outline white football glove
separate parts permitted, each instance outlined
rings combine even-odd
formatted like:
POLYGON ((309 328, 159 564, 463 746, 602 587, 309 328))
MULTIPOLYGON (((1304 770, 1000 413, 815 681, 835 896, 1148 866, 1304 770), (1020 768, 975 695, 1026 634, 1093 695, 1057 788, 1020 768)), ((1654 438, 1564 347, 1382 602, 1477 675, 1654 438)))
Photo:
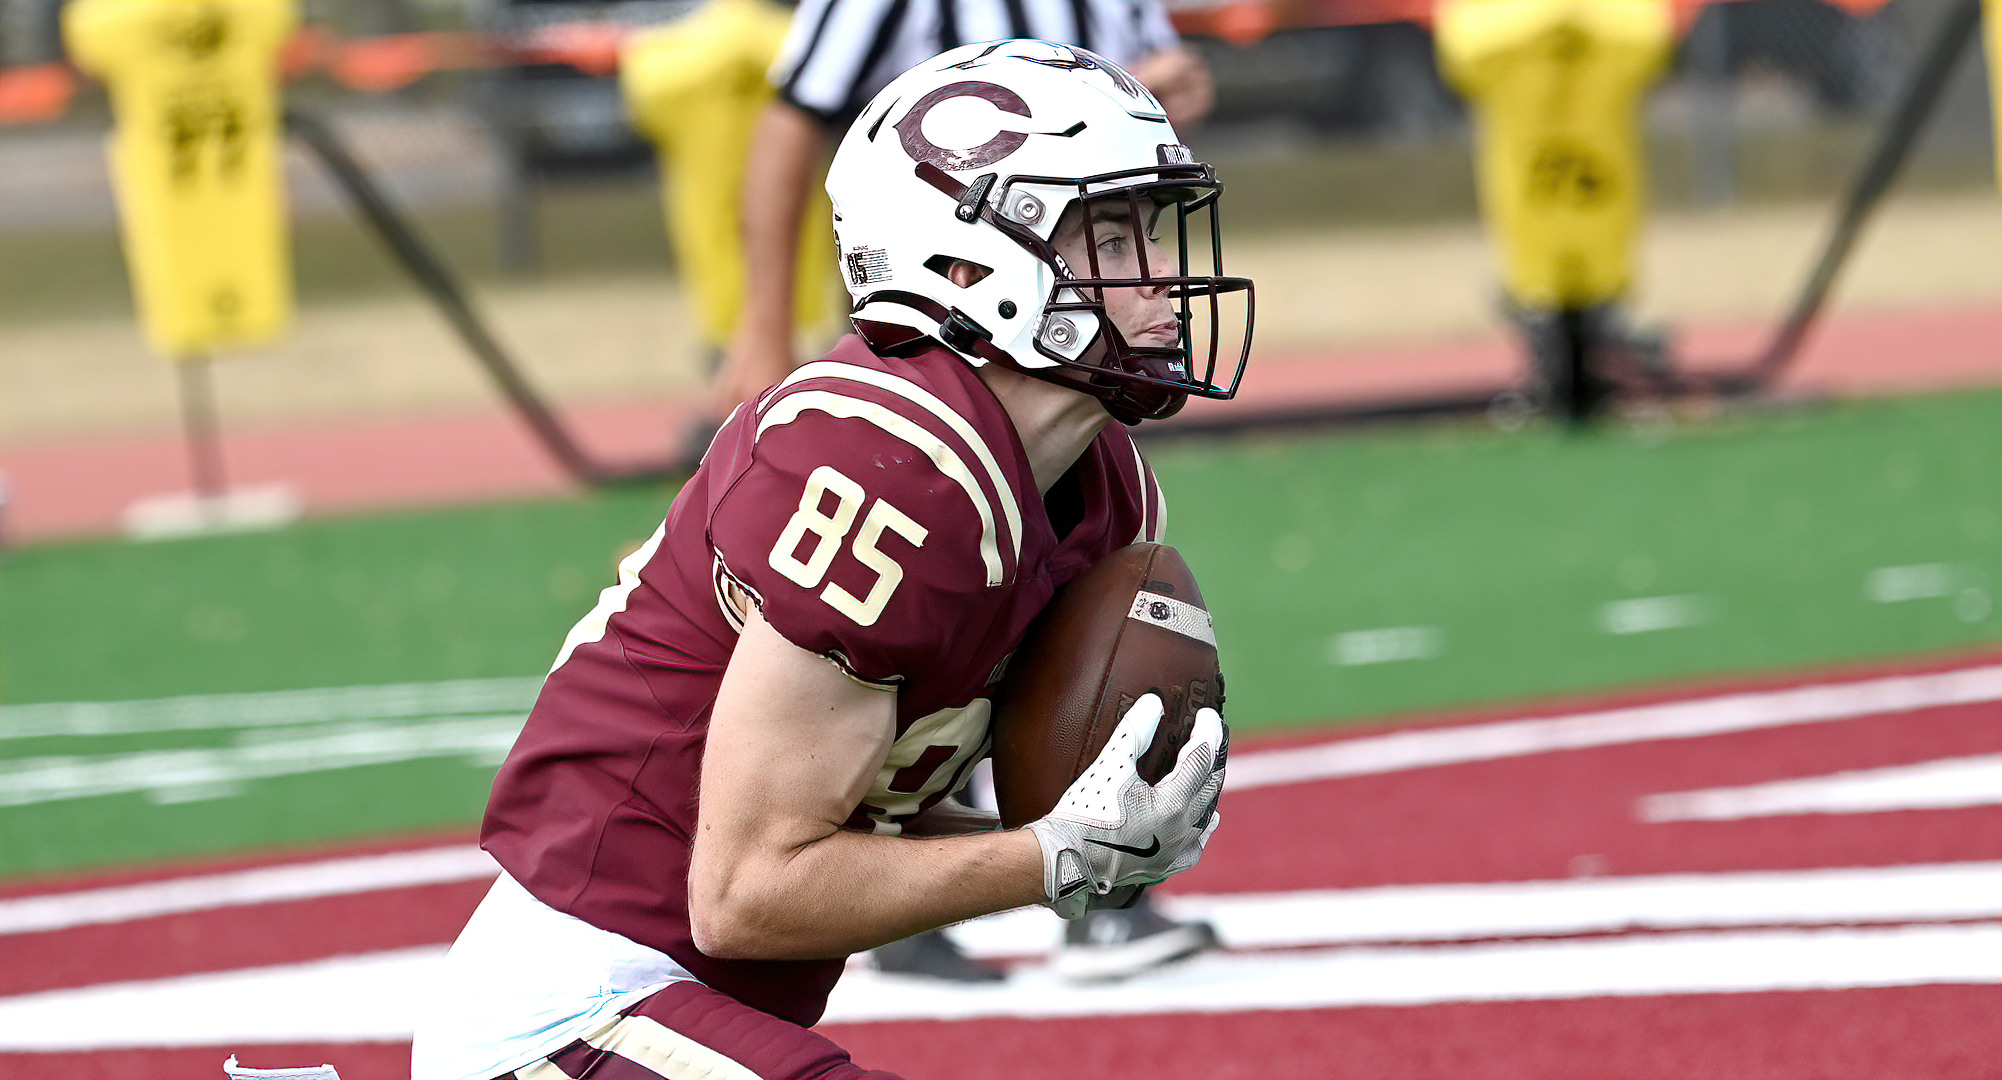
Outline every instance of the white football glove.
POLYGON ((1223 785, 1228 733, 1220 715, 1213 708, 1200 710, 1174 768, 1155 786, 1139 777, 1136 764, 1151 743, 1164 712, 1161 697, 1150 692, 1132 705, 1091 767, 1073 783, 1049 815, 1026 826, 1037 836, 1044 856, 1046 904, 1067 920, 1082 917, 1093 899, 1122 886, 1154 884, 1195 865, 1220 819, 1215 807, 1223 785))

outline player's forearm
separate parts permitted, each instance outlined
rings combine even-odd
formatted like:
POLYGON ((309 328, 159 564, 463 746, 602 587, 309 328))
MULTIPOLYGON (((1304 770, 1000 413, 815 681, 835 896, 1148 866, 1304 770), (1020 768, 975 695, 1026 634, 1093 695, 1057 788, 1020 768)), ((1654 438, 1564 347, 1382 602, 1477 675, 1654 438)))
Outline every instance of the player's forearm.
POLYGON ((817 119, 781 100, 773 100, 761 113, 748 160, 742 215, 746 286, 738 333, 767 336, 791 344, 796 252, 802 228, 801 219, 814 176, 814 164, 824 149, 824 135, 817 119))
POLYGON ((933 839, 887 837, 840 830, 790 850, 748 857, 735 864, 725 880, 691 878, 691 920, 697 946, 712 956, 735 959, 797 960, 847 955, 968 918, 1036 903, 1044 899, 1042 853, 1034 836, 1022 830, 933 839))

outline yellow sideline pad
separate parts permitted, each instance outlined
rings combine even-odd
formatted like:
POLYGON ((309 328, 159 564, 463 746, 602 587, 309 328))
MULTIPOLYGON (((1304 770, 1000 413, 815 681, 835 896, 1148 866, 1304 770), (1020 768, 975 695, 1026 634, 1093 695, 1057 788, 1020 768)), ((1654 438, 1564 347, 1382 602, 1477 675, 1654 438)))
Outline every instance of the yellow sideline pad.
POLYGON ((1476 107, 1478 196, 1489 228, 1500 244, 1506 288, 1519 304, 1543 310, 1578 309, 1618 298, 1629 286, 1645 198, 1645 160, 1641 142, 1640 96, 1666 68, 1674 48, 1673 20, 1667 0, 1446 0, 1437 9, 1434 35, 1442 73, 1476 107))
POLYGON ((293 300, 281 153, 281 120, 276 55, 298 20, 293 0, 75 0, 62 11, 64 39, 76 63, 109 86, 116 127, 107 147, 128 264, 146 341, 156 352, 175 360, 199 358, 218 348, 263 342, 279 335, 291 321, 293 300))
MULTIPOLYGON (((664 205, 676 261, 692 291, 706 344, 720 348, 731 336, 745 292, 740 207, 747 169, 747 156, 759 115, 775 93, 765 75, 784 40, 792 14, 768 0, 711 0, 693 13, 669 25, 635 34, 621 50, 621 86, 634 127, 654 143, 660 155, 664 205)), ((817 185, 808 195, 796 264, 795 324, 802 329, 818 329, 827 312, 835 256, 830 229, 831 205, 817 185)))

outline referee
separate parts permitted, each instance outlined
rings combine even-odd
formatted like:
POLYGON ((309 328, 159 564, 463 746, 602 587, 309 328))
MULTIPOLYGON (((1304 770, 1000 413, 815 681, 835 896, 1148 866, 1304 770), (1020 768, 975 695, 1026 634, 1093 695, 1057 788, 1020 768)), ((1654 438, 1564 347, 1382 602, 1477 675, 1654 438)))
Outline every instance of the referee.
POLYGON ((821 178, 830 149, 876 93, 910 66, 958 45, 1007 38, 1036 38, 1085 47, 1126 68, 1153 92, 1177 127, 1197 123, 1214 102, 1209 74, 1196 54, 1180 43, 1160 0, 802 0, 769 77, 779 93, 760 115, 749 154, 742 218, 746 281, 744 302, 714 388, 717 417, 789 374, 793 364, 795 265, 808 193, 821 178))

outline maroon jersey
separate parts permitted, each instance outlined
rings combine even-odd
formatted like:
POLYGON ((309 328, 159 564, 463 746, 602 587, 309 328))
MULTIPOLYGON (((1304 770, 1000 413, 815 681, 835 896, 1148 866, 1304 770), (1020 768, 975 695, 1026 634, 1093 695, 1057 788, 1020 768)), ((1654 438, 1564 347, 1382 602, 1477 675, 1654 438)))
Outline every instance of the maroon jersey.
POLYGON ((854 336, 731 416, 654 536, 621 564, 619 580, 571 632, 493 789, 481 842, 541 902, 670 955, 704 983, 757 1008, 807 1026, 818 1020, 842 961, 720 961, 694 948, 685 889, 704 738, 720 681, 750 605, 789 641, 836 662, 855 679, 896 690, 896 741, 848 825, 887 834, 959 787, 989 743, 989 698, 1013 649, 1056 589, 1117 548, 1161 535, 1159 488, 1122 427, 1103 431, 1044 502, 1005 410, 969 367, 942 349, 907 359, 879 357, 854 336))

